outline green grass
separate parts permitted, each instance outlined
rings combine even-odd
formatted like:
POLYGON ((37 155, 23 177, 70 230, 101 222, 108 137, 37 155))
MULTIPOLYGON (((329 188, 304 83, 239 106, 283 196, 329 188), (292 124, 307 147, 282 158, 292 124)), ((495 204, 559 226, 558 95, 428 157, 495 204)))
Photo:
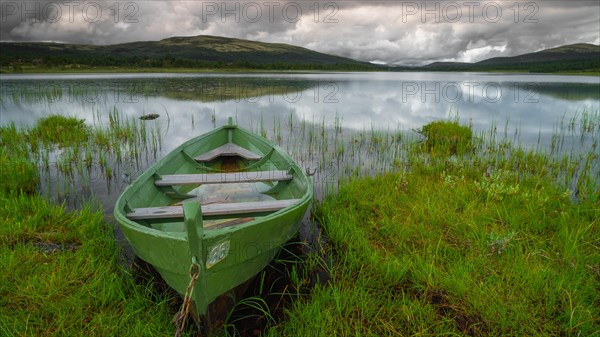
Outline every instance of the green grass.
MULTIPOLYGON (((528 149, 497 133, 495 123, 486 131, 474 134, 470 128, 458 124, 456 119, 433 122, 423 127, 421 140, 396 131, 371 129, 354 133, 344 130, 346 143, 338 176, 341 180, 318 207, 315 215, 323 227, 328 244, 326 254, 334 261, 330 271, 332 282, 326 286, 319 286, 287 309, 287 321, 272 325, 266 334, 270 336, 315 336, 338 335, 363 336, 600 336, 600 294, 600 240, 600 163, 597 148, 599 122, 597 113, 585 111, 568 121, 559 122, 548 148, 539 143, 528 149), (563 139, 580 139, 569 149, 562 146, 563 139)), ((338 132, 319 124, 300 127, 309 137, 291 142, 308 142, 316 156, 320 153, 334 165, 338 132)), ((301 162, 310 161, 311 155, 298 157, 301 162)))
POLYGON ((573 204, 568 194, 555 188, 551 181, 499 169, 487 174, 485 167, 448 165, 443 168, 418 167, 408 174, 396 173, 378 177, 358 179, 344 184, 337 194, 324 200, 319 212, 335 263, 332 269, 333 285, 317 289, 306 299, 295 303, 288 313, 289 322, 275 328, 273 335, 322 336, 326 335, 409 336, 415 335, 530 336, 569 335, 592 336, 600 331, 600 313, 598 289, 600 285, 600 255, 598 248, 600 209, 597 203, 585 202, 573 204))
POLYGON ((473 136, 470 127, 462 126, 456 121, 435 121, 423 126, 420 133, 426 137, 425 144, 428 151, 444 155, 455 154, 465 154, 472 150, 471 142, 473 136))
POLYGON ((21 193, 31 194, 36 192, 38 187, 39 174, 35 165, 32 161, 27 158, 29 149, 27 145, 27 135, 13 125, 5 126, 0 128, 0 193, 12 194, 15 193, 21 193))
POLYGON ((289 322, 271 327, 269 335, 321 336, 327 335, 378 336, 448 335, 457 336, 590 336, 600 335, 600 311, 598 290, 600 286, 600 206, 598 196, 598 156, 593 152, 569 158, 551 156, 543 151, 526 150, 490 135, 479 137, 472 144, 472 151, 457 156, 439 149, 453 149, 463 139, 470 139, 470 130, 451 122, 435 122, 424 128, 430 136, 434 128, 443 127, 439 134, 469 134, 469 137, 440 137, 431 146, 409 145, 401 170, 371 178, 367 177, 346 179, 337 192, 324 199, 316 215, 323 226, 334 262, 331 273, 333 283, 327 287, 319 287, 288 309, 289 322), (566 184, 560 183, 561 178, 574 175, 579 177, 566 184))
POLYGON ((4 336, 116 336, 169 335, 174 332, 167 298, 153 302, 150 286, 136 284, 132 276, 116 262, 121 251, 116 247, 111 226, 104 221, 102 212, 92 210, 88 207, 76 212, 66 212, 63 207, 53 205, 37 196, 2 196, 0 198, 0 217, 3 225, 0 229, 0 264, 2 268, 0 275, 0 330, 4 336))
MULTIPOLYGON (((322 223, 329 245, 326 249, 333 262, 331 267, 321 255, 312 256, 305 267, 290 270, 291 285, 280 296, 297 298, 286 311, 286 320, 276 323, 261 297, 251 297, 237 306, 254 308, 270 325, 263 335, 276 336, 376 335, 569 336, 599 335, 600 254, 598 248, 600 208, 597 142, 600 125, 598 112, 583 111, 558 125, 548 154, 541 150, 528 150, 496 136, 494 124, 489 131, 474 135, 472 130, 453 121, 432 123, 424 128, 424 140, 397 130, 364 129, 358 132, 342 128, 340 118, 329 128, 324 121, 294 123, 293 118, 259 122, 253 128, 278 143, 288 136, 281 130, 290 128, 286 148, 302 164, 327 174, 314 177, 327 196, 314 215, 322 223), (298 270, 311 270, 330 268, 331 282, 304 295, 309 279, 298 270), (586 153, 563 148, 563 140, 574 137, 590 148, 586 153), (328 181, 330 169, 336 170, 341 183, 328 181)), ((175 331, 169 299, 153 293, 148 285, 135 283, 132 276, 116 262, 122 253, 115 245, 111 228, 102 218, 102 213, 87 207, 72 213, 35 195, 39 173, 44 173, 44 159, 62 143, 57 161, 64 164, 63 172, 85 172, 86 163, 96 163, 110 171, 111 163, 146 156, 160 147, 161 133, 156 124, 125 118, 113 108, 107 115, 94 115, 94 124, 84 128, 86 137, 42 139, 44 120, 28 131, 11 125, 0 127, 2 188, 0 192, 0 335, 171 335, 175 331)), ((56 125, 74 123, 70 118, 57 120, 56 125)))
MULTIPOLYGON (((45 144, 65 146, 64 151, 72 155, 77 148, 86 144, 92 131, 76 119, 52 116, 42 120, 31 130, 17 129, 14 125, 0 126, 0 168, 1 172, 0 195, 0 336, 133 336, 172 335, 176 329, 171 321, 173 314, 172 299, 162 294, 154 294, 151 282, 140 283, 117 261, 122 260, 123 252, 116 244, 112 224, 105 222, 103 212, 87 206, 75 212, 69 212, 62 206, 53 204, 36 194, 40 179, 36 161, 38 154, 31 151, 45 144)), ((116 127, 106 134, 118 141, 123 139, 114 134, 125 129, 116 127)))
POLYGON ((28 131, 28 135, 34 140, 38 140, 45 144, 56 144, 60 146, 66 146, 85 142, 89 137, 90 131, 84 120, 82 120, 72 117, 67 117, 59 115, 53 115, 40 119, 37 123, 35 127, 28 131))

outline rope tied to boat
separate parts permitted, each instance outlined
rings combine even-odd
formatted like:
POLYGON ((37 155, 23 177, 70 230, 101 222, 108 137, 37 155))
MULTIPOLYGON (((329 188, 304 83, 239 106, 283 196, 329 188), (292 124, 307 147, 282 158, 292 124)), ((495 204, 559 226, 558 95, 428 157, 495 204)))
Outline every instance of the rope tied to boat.
POLYGON ((193 257, 189 272, 190 278, 190 282, 187 286, 182 305, 179 311, 175 316, 175 320, 176 330, 175 337, 180 337, 185 329, 185 327, 189 313, 190 306, 191 306, 193 291, 195 287, 196 282, 200 275, 200 266, 197 262, 195 257, 193 257))

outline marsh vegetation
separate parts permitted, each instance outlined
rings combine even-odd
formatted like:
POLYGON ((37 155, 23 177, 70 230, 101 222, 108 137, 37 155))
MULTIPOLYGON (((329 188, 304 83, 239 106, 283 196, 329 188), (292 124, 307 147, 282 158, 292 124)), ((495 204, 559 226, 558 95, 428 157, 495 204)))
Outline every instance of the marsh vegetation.
MULTIPOLYGON (((366 128, 360 131, 344 128, 342 115, 329 124, 325 120, 296 122, 292 115, 274 120, 254 119, 246 126, 284 147, 302 165, 316 171, 313 182, 320 192, 313 216, 322 226, 323 246, 285 268, 279 277, 288 283, 274 295, 291 301, 268 301, 271 277, 261 272, 255 294, 239 303, 224 334, 236 334, 235 321, 257 316, 266 335, 294 335, 317 336, 325 334, 366 335, 463 334, 475 336, 510 335, 590 335, 598 331, 597 289, 600 282, 600 255, 598 251, 599 191, 600 161, 598 153, 600 113, 585 110, 575 118, 557 123, 549 147, 538 145, 527 148, 513 141, 516 137, 494 127, 478 132, 455 116, 447 120, 430 123, 417 130, 366 128), (315 270, 324 271, 330 282, 315 282, 315 270)), ((7 335, 117 334, 121 335, 170 334, 175 330, 171 319, 178 306, 173 295, 155 292, 149 283, 136 283, 128 268, 118 262, 123 250, 116 244, 112 226, 104 220, 102 211, 88 202, 73 212, 50 202, 40 194, 49 175, 62 184, 61 193, 76 193, 97 170, 108 185, 120 176, 124 167, 143 166, 160 155, 163 134, 159 120, 147 121, 126 117, 115 109, 96 116, 97 123, 89 124, 75 118, 51 115, 26 130, 10 124, 1 127, 2 171, 2 275, 0 329, 7 335)))

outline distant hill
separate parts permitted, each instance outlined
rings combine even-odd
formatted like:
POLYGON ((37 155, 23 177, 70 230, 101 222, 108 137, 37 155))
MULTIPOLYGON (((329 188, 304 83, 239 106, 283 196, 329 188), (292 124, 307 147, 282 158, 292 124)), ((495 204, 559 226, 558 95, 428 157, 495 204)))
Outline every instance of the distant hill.
POLYGON ((174 37, 156 41, 147 41, 104 46, 52 43, 27 42, 23 43, 1 43, 0 65, 4 67, 27 66, 49 67, 78 65, 107 67, 161 67, 214 68, 299 69, 333 69, 358 70, 377 69, 378 66, 338 56, 321 53, 301 47, 279 43, 269 43, 222 37, 201 35, 190 37, 174 37))
POLYGON ((573 72, 600 71, 600 46, 591 44, 574 44, 511 57, 495 57, 475 63, 445 62, 436 62, 420 67, 382 66, 333 55, 321 53, 301 47, 279 43, 270 43, 223 37, 201 35, 190 37, 173 37, 157 41, 146 41, 103 46, 36 42, 0 42, 0 72, 39 71, 46 69, 70 69, 111 68, 127 70, 137 70, 161 68, 227 69, 288 70, 347 70, 351 71, 374 70, 410 71, 501 71, 552 72, 573 72))
POLYGON ((496 57, 473 63, 445 62, 438 62, 426 65, 420 68, 430 70, 461 71, 488 71, 495 70, 518 71, 545 72, 574 71, 600 71, 600 46, 591 44, 585 44, 581 43, 563 46, 511 57, 496 57))
POLYGON ((472 65, 472 63, 462 62, 433 62, 435 63, 428 64, 420 68, 443 68, 462 67, 467 67, 472 65))

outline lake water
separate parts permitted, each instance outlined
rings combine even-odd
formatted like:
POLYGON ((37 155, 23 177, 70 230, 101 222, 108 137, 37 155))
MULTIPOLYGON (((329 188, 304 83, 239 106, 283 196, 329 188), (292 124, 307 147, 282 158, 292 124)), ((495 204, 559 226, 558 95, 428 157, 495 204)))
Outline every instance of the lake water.
POLYGON ((98 199, 108 213, 112 212, 112 204, 128 180, 155 160, 188 139, 226 123, 228 117, 233 116, 238 124, 263 133, 292 153, 303 152, 294 156, 302 165, 325 172, 334 179, 338 173, 352 171, 356 165, 369 166, 368 172, 375 173, 387 169, 396 152, 369 158, 368 147, 350 163, 334 163, 334 153, 348 151, 348 138, 378 129, 410 132, 433 120, 459 116, 461 122, 472 126, 476 133, 494 130, 500 135, 526 146, 551 147, 553 133, 569 124, 573 126, 583 116, 597 114, 600 109, 600 78, 583 76, 472 73, 303 73, 281 74, 96 74, 0 75, 1 103, 0 124, 13 123, 19 126, 32 126, 40 118, 53 114, 74 116, 94 125, 108 123, 110 111, 117 111, 122 118, 138 119, 142 115, 156 113, 160 118, 149 122, 161 132, 161 146, 158 152, 146 157, 144 163, 133 168, 115 169, 117 180, 88 183, 86 189, 60 193, 64 200, 98 199), (333 149, 316 141, 317 137, 311 131, 343 147, 333 149), (297 130, 303 136, 294 136, 297 130))

